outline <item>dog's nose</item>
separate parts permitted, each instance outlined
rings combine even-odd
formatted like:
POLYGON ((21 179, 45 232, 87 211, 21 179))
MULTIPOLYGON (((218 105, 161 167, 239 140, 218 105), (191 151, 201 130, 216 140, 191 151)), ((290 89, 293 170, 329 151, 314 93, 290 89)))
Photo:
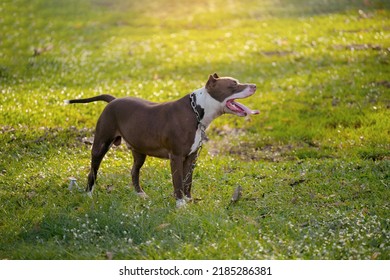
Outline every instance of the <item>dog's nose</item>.
POLYGON ((254 84, 252 84, 250 85, 251 89, 256 90, 256 85, 254 84))

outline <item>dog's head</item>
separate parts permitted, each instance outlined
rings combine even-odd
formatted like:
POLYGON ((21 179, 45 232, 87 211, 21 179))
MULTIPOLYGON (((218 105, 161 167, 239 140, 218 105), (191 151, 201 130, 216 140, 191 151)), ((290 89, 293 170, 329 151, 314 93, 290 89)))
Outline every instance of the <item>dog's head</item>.
POLYGON ((212 97, 220 103, 222 107, 223 113, 227 113, 234 114, 241 117, 254 114, 259 114, 259 110, 252 110, 248 108, 242 104, 235 101, 237 99, 242 99, 250 96, 254 94, 256 90, 256 84, 243 84, 239 83, 236 79, 229 77, 219 77, 215 72, 212 76, 211 74, 206 84, 206 89, 209 94, 212 97))

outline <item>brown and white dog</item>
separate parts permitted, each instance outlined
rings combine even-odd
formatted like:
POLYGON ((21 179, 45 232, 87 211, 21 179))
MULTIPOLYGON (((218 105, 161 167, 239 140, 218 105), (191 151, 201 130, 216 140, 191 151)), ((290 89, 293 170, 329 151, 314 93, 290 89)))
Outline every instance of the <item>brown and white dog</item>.
POLYGON ((204 131, 214 119, 225 113, 233 114, 241 117, 260 113, 249 109, 234 100, 248 97, 256 92, 256 84, 241 84, 236 79, 228 77, 220 77, 216 74, 212 74, 209 78, 205 86, 175 101, 162 103, 156 103, 132 97, 116 98, 110 95, 102 95, 90 98, 64 101, 68 104, 73 103, 87 103, 95 101, 105 101, 109 103, 105 108, 98 120, 92 150, 91 168, 88 178, 87 192, 91 195, 97 176, 98 169, 103 158, 112 145, 119 145, 122 137, 132 152, 134 163, 131 171, 133 187, 140 196, 146 196, 139 183, 139 172, 144 163, 147 155, 170 160, 171 171, 177 208, 185 205, 187 200, 191 200, 191 192, 193 165, 197 157, 204 135, 204 131))

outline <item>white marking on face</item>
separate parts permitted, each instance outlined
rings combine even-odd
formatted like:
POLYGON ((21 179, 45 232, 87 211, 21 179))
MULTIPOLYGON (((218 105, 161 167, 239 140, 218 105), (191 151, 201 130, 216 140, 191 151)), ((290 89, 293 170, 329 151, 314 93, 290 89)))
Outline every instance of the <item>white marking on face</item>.
POLYGON ((228 97, 223 101, 226 102, 226 100, 233 99, 242 99, 251 96, 253 93, 254 95, 255 90, 254 90, 249 86, 248 85, 245 89, 240 92, 234 94, 228 97))

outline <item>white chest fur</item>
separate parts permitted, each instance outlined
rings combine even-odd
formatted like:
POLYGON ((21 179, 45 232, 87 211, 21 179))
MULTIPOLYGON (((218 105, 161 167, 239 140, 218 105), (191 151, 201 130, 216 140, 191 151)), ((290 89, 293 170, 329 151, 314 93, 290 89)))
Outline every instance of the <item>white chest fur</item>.
POLYGON ((195 152, 200 146, 202 141, 202 131, 199 125, 198 124, 198 128, 195 134, 194 142, 192 146, 191 147, 190 153, 188 154, 191 154, 195 152))

